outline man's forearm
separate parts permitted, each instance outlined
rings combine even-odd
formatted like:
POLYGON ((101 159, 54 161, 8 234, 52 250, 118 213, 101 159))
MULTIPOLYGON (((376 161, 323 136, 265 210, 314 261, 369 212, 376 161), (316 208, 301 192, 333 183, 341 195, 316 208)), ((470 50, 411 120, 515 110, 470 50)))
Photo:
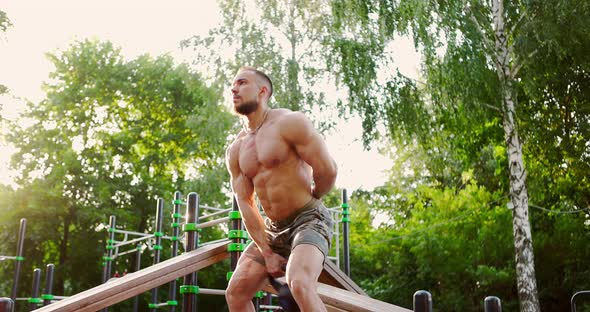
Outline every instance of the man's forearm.
POLYGON ((250 237, 258 247, 261 252, 264 255, 272 251, 266 239, 266 234, 263 220, 259 213, 254 211, 253 207, 252 209, 241 209, 242 217, 247 231, 250 237))

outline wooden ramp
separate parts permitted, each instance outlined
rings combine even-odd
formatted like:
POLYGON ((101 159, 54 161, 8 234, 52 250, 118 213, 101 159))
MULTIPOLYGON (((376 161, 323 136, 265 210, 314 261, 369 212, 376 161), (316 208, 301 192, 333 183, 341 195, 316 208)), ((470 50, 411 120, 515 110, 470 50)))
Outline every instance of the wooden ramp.
MULTIPOLYGON (((154 288, 228 258, 227 247, 229 240, 203 247, 141 270, 113 280, 42 308, 35 310, 41 312, 93 312, 110 306, 150 290, 154 288)), ((332 263, 328 260, 320 277, 320 284, 317 291, 330 312, 352 311, 410 312, 412 311, 376 300, 367 296, 365 292, 332 263)), ((277 293, 269 284, 264 287, 265 291, 277 293)))
POLYGON ((227 250, 228 241, 224 241, 216 244, 209 245, 162 262, 160 263, 103 284, 42 308, 35 310, 41 312, 47 312, 51 311, 60 312, 91 312, 99 310, 140 294, 178 278, 199 270, 229 257, 227 250))
POLYGON ((329 259, 325 261, 324 268, 318 280, 322 283, 339 288, 340 288, 366 296, 368 295, 329 259))
MULTIPOLYGON (((411 312, 413 311, 404 308, 380 301, 369 297, 365 294, 360 294, 333 286, 325 284, 320 282, 317 290, 320 297, 329 312, 340 312, 344 311, 355 312, 411 312)), ((276 291, 269 285, 265 285, 264 290, 268 292, 276 294, 276 291)), ((283 283, 285 282, 284 277, 276 279, 283 283)))

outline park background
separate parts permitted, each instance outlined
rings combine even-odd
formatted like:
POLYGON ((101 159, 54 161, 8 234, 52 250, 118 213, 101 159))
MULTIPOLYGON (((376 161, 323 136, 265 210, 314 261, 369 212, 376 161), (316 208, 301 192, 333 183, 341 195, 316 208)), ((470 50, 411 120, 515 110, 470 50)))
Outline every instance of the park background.
MULTIPOLYGON (((412 293, 421 288, 433 293, 436 311, 481 311, 484 296, 499 296, 507 312, 520 309, 515 255, 520 252, 513 235, 512 176, 509 165, 510 148, 505 139, 507 114, 514 117, 526 172, 527 208, 534 260, 536 295, 543 311, 565 311, 574 291, 590 288, 588 254, 590 190, 589 96, 590 4, 567 1, 517 1, 504 4, 505 42, 496 39, 493 1, 245 1, 224 0, 155 2, 5 1, 0 8, 0 65, 1 121, 0 255, 14 253, 20 217, 29 219, 23 275, 19 295, 27 298, 33 268, 56 263, 56 294, 71 295, 100 283, 108 215, 117 215, 119 224, 129 230, 152 231, 156 198, 164 196, 169 204, 175 191, 196 191, 208 205, 229 206, 229 186, 223 158, 226 145, 240 128, 239 120, 228 112, 228 83, 238 67, 245 64, 267 70, 277 86, 271 106, 305 111, 325 136, 340 169, 337 188, 325 199, 330 206, 338 205, 340 188, 351 192, 351 277, 374 298, 411 308, 412 293), (498 67, 498 41, 507 44, 510 59, 498 67), (507 93, 515 111, 506 112, 507 93)), ((200 283, 213 288, 224 288, 226 263, 200 274, 200 283)), ((0 264, 0 295, 9 294, 14 263, 3 260, 0 264)), ((207 312, 223 306, 223 298, 204 297, 200 303, 207 312)), ((212 240, 224 233, 212 231, 203 235, 212 240)), ((120 259, 119 272, 134 263, 120 259)), ((143 254, 149 264, 150 251, 143 254)))

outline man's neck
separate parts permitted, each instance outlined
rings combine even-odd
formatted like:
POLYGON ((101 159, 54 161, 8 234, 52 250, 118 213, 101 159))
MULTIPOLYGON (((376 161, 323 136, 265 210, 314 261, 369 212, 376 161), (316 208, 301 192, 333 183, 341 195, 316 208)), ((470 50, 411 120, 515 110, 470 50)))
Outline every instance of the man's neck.
POLYGON ((265 121, 270 110, 270 108, 266 107, 261 107, 261 108, 254 112, 245 116, 248 119, 247 124, 244 125, 244 130, 249 133, 255 133, 258 131, 265 121))

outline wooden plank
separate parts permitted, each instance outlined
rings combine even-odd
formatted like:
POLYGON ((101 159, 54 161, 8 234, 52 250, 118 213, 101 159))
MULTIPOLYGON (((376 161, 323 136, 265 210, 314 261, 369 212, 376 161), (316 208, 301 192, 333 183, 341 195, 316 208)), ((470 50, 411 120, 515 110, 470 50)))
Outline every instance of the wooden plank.
POLYGON ((35 311, 44 312, 93 312, 112 305, 137 295, 178 278, 199 270, 229 257, 227 250, 228 241, 224 241, 218 243, 206 246, 165 261, 136 272, 128 274, 126 276, 113 280, 37 310, 35 311))
POLYGON ((327 312, 347 312, 346 310, 340 309, 330 305, 327 304, 325 305, 327 312))
MULTIPOLYGON (((340 288, 325 284, 319 283, 317 291, 327 310, 331 312, 339 312, 343 311, 358 312, 413 312, 407 309, 377 300, 364 295, 349 291, 340 288)), ((276 294, 276 291, 268 284, 263 287, 265 291, 276 294)), ((281 283, 285 282, 284 276, 283 278, 277 278, 281 283)))
POLYGON ((334 264, 331 260, 327 259, 324 264, 324 268, 319 278, 319 282, 340 288, 345 289, 352 292, 366 296, 367 294, 342 271, 334 264))
POLYGON ((370 312, 374 311, 381 312, 411 312, 411 310, 380 301, 363 295, 348 291, 332 286, 320 283, 318 287, 318 293, 324 304, 346 311, 357 312, 370 312))

